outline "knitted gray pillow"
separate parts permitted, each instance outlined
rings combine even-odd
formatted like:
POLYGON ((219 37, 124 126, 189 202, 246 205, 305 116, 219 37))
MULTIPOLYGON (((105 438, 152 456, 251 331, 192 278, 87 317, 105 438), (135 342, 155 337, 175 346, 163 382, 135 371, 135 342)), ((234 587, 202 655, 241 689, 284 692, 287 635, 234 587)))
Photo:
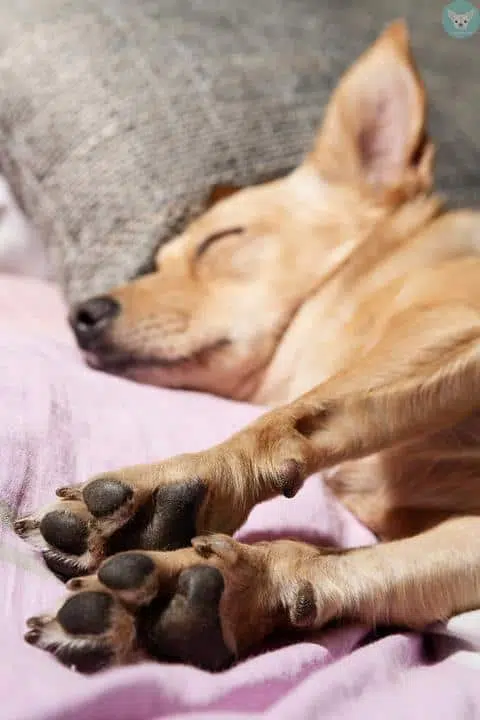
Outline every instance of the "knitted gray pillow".
POLYGON ((440 185, 459 201, 470 205, 478 198, 480 157, 480 102, 475 67, 476 37, 461 41, 449 37, 441 26, 441 7, 415 0, 368 0, 360 4, 337 0, 329 5, 315 0, 26 0, 0 3, 0 163, 23 206, 41 230, 69 300, 78 299, 105 290, 136 275, 151 258, 154 250, 202 208, 213 186, 220 183, 251 184, 283 173, 298 163, 312 141, 328 96, 342 71, 399 11, 409 18, 417 54, 433 100, 432 126, 444 152, 440 157, 440 185))

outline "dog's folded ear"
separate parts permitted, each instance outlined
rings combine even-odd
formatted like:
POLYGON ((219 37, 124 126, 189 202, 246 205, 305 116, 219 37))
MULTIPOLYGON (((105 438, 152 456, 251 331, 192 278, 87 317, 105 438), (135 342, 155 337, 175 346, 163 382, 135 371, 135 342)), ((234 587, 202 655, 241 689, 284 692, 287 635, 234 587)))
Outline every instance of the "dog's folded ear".
POLYGON ((335 182, 367 185, 381 195, 387 192, 402 190, 412 192, 425 191, 432 183, 433 147, 427 140, 425 129, 426 111, 426 96, 424 87, 412 58, 407 27, 403 21, 396 21, 387 27, 377 40, 354 64, 341 80, 331 99, 314 150, 306 160, 313 163, 325 179, 335 182))

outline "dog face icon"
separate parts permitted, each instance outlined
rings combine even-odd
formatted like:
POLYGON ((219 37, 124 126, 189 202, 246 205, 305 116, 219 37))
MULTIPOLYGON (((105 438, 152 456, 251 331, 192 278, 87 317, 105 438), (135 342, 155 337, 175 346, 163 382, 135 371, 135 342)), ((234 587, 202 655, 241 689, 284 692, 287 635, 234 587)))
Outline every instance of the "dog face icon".
POLYGON ((467 0, 455 0, 443 8, 442 21, 445 32, 452 37, 460 39, 468 38, 475 34, 480 28, 480 10, 467 0))
POLYGON ((470 22, 475 14, 475 10, 473 9, 470 11, 465 13, 459 14, 449 9, 448 8, 448 13, 449 17, 456 28, 460 30, 467 30, 470 22))

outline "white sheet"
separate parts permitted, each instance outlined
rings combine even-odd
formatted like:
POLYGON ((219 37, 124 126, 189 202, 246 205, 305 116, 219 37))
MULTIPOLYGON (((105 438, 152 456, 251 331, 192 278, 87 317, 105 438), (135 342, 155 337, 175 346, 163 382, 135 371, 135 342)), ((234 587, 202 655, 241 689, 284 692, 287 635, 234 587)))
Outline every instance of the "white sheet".
POLYGON ((7 183, 4 178, 0 175, 0 272, 32 276, 43 279, 48 279, 49 275, 46 253, 38 236, 19 208, 7 183))

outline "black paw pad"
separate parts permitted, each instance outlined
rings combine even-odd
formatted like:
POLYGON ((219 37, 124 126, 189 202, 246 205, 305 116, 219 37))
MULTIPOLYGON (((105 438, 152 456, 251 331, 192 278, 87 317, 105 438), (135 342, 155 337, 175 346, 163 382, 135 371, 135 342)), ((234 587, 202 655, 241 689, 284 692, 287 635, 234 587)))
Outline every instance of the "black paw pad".
POLYGON ((24 635, 24 639, 27 643, 35 646, 38 642, 41 636, 41 630, 38 628, 34 628, 30 630, 24 635))
POLYGON ((284 462, 283 462, 279 470, 278 477, 278 485, 283 495, 287 498, 291 498, 295 496, 300 487, 302 478, 301 479, 300 466, 294 459, 290 459, 284 462))
POLYGON ((176 549, 188 546, 191 540, 196 534, 196 519, 198 511, 206 492, 206 486, 201 480, 196 479, 182 483, 176 483, 163 486, 158 489, 155 502, 156 508, 154 519, 155 532, 160 540, 160 546, 170 549, 176 549))
POLYGON ((292 623, 296 626, 302 626, 304 627, 312 625, 316 617, 316 605, 314 589, 310 582, 306 582, 301 585, 298 591, 291 614, 292 623))
POLYGON ((90 482, 83 491, 83 497, 88 509, 93 516, 98 518, 110 515, 116 511, 133 496, 133 492, 132 488, 117 480, 106 478, 99 478, 90 482))
POLYGON ((127 553, 117 555, 103 563, 98 572, 98 577, 101 582, 108 587, 117 590, 125 590, 138 588, 143 584, 145 580, 153 571, 155 567, 154 563, 150 557, 141 553, 127 553))
POLYGON ((40 524, 40 531, 45 540, 51 545, 64 553, 76 555, 82 555, 87 549, 87 537, 88 529, 85 521, 71 512, 66 510, 58 510, 47 513, 43 518, 40 524))
POLYGON ((198 511, 207 489, 200 479, 195 479, 190 481, 169 484, 159 487, 149 502, 145 503, 133 517, 116 533, 109 539, 107 548, 108 554, 120 553, 133 547, 148 550, 173 550, 189 546, 191 540, 196 534, 196 520, 198 511))
POLYGON ((159 659, 189 664, 211 671, 219 671, 231 665, 235 657, 224 641, 219 614, 219 601, 223 587, 223 579, 218 569, 201 566, 196 566, 183 571, 180 576, 178 590, 166 607, 155 602, 141 613, 138 620, 138 629, 143 645, 151 655, 159 659))
POLYGON ((197 605, 199 608, 203 606, 212 606, 217 607, 224 588, 224 580, 220 571, 214 567, 198 566, 193 566, 182 571, 179 577, 177 587, 177 593, 187 598, 193 604, 197 605))
POLYGON ((111 596, 106 593, 87 591, 73 596, 67 600, 57 614, 57 620, 66 631, 72 635, 81 635, 102 634, 107 630, 110 624, 110 616, 113 603, 111 596))

